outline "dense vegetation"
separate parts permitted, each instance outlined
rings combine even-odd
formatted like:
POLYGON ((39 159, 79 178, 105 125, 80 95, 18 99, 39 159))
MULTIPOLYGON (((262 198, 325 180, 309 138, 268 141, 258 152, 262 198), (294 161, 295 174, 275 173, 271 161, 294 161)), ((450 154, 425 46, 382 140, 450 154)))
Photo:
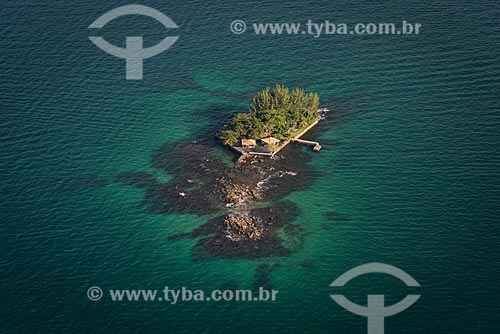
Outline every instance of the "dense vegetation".
POLYGON ((226 145, 235 145, 241 138, 252 139, 256 139, 268 136, 272 136, 281 140, 285 140, 295 135, 304 129, 318 118, 319 96, 315 93, 310 93, 306 94, 303 89, 297 88, 290 90, 283 86, 277 85, 272 88, 268 87, 262 91, 258 92, 254 97, 248 113, 237 113, 230 122, 224 125, 223 129, 219 132, 218 136, 226 145))

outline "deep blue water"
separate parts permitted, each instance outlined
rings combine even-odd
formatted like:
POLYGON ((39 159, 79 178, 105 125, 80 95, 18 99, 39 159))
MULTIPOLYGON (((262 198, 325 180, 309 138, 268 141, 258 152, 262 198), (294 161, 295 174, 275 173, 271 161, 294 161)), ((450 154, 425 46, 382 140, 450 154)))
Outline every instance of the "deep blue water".
MULTIPOLYGON (((124 81, 125 62, 104 53, 88 41, 90 23, 105 12, 129 2, 121 1, 5 1, 0 10, 0 123, 1 297, 2 333, 155 333, 366 333, 366 319, 344 311, 329 298, 331 281, 349 269, 367 262, 385 262, 405 270, 421 283, 420 300, 406 311, 386 320, 386 333, 495 333, 500 326, 499 283, 500 123, 500 31, 498 27, 500 5, 495 1, 374 2, 370 1, 301 1, 205 2, 141 1, 161 11, 177 22, 179 39, 170 50, 144 62, 144 81, 124 81), (309 153, 311 168, 320 172, 312 186, 287 196, 301 210, 294 222, 304 228, 305 244, 290 256, 250 260, 194 260, 190 252, 195 240, 169 241, 169 235, 190 231, 208 220, 205 216, 152 214, 142 205, 143 191, 114 182, 118 172, 147 170, 163 181, 171 177, 151 167, 151 155, 165 144, 197 138, 234 112, 245 110, 254 92, 276 82, 318 92, 335 119, 318 138, 325 148, 318 154, 309 153), (274 288, 280 290, 276 303, 137 303, 90 302, 85 293, 92 284, 107 289, 161 289, 165 286, 210 290, 228 286, 251 288, 256 278, 256 266, 280 264, 269 273, 274 288), (423 24, 420 36, 256 36, 249 32, 233 35, 228 27, 235 18, 251 22, 301 22, 326 20, 349 23, 410 21, 423 24)), ((143 35, 150 46, 169 34, 160 24, 143 17, 126 17, 113 21, 100 32, 109 42, 123 46, 124 36, 143 35)), ((344 292, 360 304, 368 293, 386 294, 393 303, 411 291, 393 278, 379 275, 356 279, 344 292)))

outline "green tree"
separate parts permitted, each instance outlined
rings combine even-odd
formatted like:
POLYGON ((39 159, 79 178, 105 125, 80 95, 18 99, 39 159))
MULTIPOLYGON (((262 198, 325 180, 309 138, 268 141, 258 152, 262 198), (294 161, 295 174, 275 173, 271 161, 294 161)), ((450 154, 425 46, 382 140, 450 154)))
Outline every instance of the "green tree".
POLYGON ((310 93, 306 94, 302 88, 296 88, 290 91, 288 88, 277 84, 276 86, 266 88, 255 95, 249 108, 249 113, 240 113, 235 115, 231 121, 226 124, 223 129, 219 132, 218 136, 225 144, 234 145, 242 138, 248 138, 255 139, 262 138, 265 134, 269 134, 281 140, 287 139, 294 133, 305 128, 314 122, 318 117, 319 96, 315 93, 310 93))

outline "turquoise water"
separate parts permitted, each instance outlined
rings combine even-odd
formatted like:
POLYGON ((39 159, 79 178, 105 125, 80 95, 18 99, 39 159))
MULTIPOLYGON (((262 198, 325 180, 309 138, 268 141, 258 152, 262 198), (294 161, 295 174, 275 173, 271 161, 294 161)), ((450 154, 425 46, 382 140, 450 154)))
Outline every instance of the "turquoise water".
MULTIPOLYGON (((145 61, 144 81, 124 81, 124 62, 103 53, 88 41, 88 25, 103 13, 127 2, 6 1, 0 10, 1 80, 0 84, 1 170, 1 333, 119 332, 228 333, 366 333, 366 319, 344 311, 327 296, 335 291, 328 285, 343 272, 360 264, 377 261, 399 266, 420 282, 421 299, 407 311, 386 320, 386 333, 493 333, 500 325, 498 296, 499 266, 498 204, 500 199, 500 121, 499 6, 497 2, 434 1, 428 4, 400 2, 227 2, 141 2, 165 13, 179 25, 179 41, 166 53, 145 61), (194 260, 190 252, 195 240, 168 241, 170 235, 189 231, 208 221, 205 216, 152 214, 142 205, 143 191, 114 182, 118 172, 148 171, 164 182, 172 177, 151 167, 151 155, 163 145, 205 136, 216 123, 246 108, 254 92, 276 82, 318 92, 335 120, 317 138, 325 148, 317 154, 305 150, 317 175, 312 186, 287 196, 301 209, 294 223, 304 227, 305 245, 290 256, 251 260, 194 260), (137 303, 89 302, 85 293, 94 284, 106 289, 161 289, 165 286, 209 290, 231 285, 250 289, 256 280, 256 266, 280 264, 269 273, 274 288, 280 290, 276 303, 137 303), (420 22, 423 27, 420 36, 277 36, 233 35, 228 26, 235 18, 251 22, 279 22, 317 20, 348 22, 420 22)), ((120 45, 125 36, 144 34, 146 43, 154 44, 165 36, 164 28, 145 17, 116 19, 101 32, 112 43, 120 45)), ((353 281, 343 292, 360 304, 368 293, 386 294, 393 303, 411 291, 391 277, 370 275, 353 281)))

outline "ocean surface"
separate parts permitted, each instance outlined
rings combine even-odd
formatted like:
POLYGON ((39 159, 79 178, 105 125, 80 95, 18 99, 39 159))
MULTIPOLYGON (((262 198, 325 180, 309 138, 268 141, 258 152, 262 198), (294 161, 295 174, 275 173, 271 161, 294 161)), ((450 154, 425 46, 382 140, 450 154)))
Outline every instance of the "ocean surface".
POLYGON ((88 40, 90 24, 105 12, 129 2, 123 1, 4 0, 0 9, 0 171, 0 299, 0 333, 366 333, 366 318, 348 312, 330 299, 332 281, 351 268, 369 262, 383 262, 405 270, 422 285, 411 289, 392 276, 370 274, 351 281, 341 292, 358 304, 366 304, 366 294, 384 294, 389 305, 414 292, 422 297, 406 311, 385 320, 385 333, 496 333, 500 327, 500 241, 499 228, 500 204, 500 4, 496 1, 155 1, 141 1, 169 16, 180 28, 170 32, 152 18, 132 16, 114 20, 98 33, 114 45, 124 45, 125 36, 145 36, 145 45, 153 45, 169 34, 180 38, 167 52, 144 61, 144 81, 125 81, 125 61, 106 54, 88 40), (115 182, 120 172, 146 171, 167 182, 171 176, 152 167, 152 155, 163 146, 206 137, 233 113, 246 110, 255 91, 276 83, 317 92, 331 112, 329 126, 315 138, 324 146, 319 154, 300 147, 309 157, 313 184, 286 197, 300 208, 293 224, 301 225, 306 242, 290 256, 240 260, 193 258, 191 250, 196 240, 168 240, 169 235, 190 231, 206 222, 209 217, 186 214, 165 215, 151 213, 143 203, 144 191, 115 182), (275 302, 177 302, 112 302, 108 296, 95 303, 87 298, 87 289, 93 285, 105 289, 143 289, 184 288, 209 290, 230 287, 249 289, 261 282, 280 291, 275 302), (237 19, 252 22, 379 22, 421 22, 420 35, 292 35, 258 36, 249 31, 239 35, 231 33, 230 23, 237 19))

